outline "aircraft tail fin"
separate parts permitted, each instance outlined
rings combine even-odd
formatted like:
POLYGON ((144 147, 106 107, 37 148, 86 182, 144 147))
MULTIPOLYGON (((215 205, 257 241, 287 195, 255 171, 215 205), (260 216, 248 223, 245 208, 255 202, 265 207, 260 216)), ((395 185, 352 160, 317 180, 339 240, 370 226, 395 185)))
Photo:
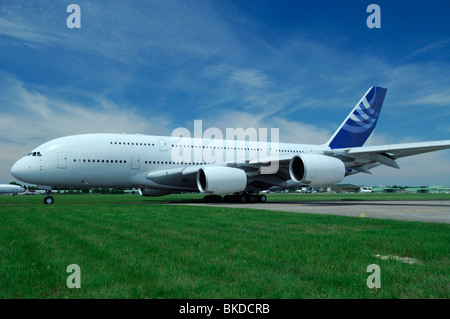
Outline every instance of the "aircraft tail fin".
POLYGON ((387 89, 373 86, 368 90, 330 139, 326 144, 332 149, 342 148, 357 147, 362 146, 366 143, 373 133, 380 113, 387 89))

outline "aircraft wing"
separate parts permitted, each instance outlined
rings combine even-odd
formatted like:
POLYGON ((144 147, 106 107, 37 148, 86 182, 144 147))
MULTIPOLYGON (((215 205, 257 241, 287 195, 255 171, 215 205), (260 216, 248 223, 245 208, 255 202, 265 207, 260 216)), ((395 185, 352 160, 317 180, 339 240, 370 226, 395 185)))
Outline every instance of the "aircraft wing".
MULTIPOLYGON (((249 179, 248 188, 250 190, 266 189, 272 186, 286 186, 286 182, 290 177, 288 165, 292 155, 283 155, 281 156, 267 157, 260 160, 252 160, 241 162, 232 162, 216 164, 209 164, 192 166, 170 169, 166 169, 154 172, 147 173, 145 177, 148 181, 148 186, 155 189, 159 189, 175 191, 198 191, 197 173, 201 168, 214 167, 221 167, 236 168, 245 172, 249 179)), ((227 177, 224 175, 224 179, 227 177)))

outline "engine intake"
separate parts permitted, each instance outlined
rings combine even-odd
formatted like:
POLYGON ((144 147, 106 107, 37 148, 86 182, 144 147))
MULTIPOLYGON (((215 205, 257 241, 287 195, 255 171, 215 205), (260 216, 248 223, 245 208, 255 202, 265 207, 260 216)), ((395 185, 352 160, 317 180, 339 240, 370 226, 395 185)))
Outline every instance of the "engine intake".
POLYGON ((203 193, 213 194, 217 195, 233 193, 244 191, 247 186, 247 177, 245 171, 236 168, 228 167, 222 167, 218 166, 216 167, 208 167, 200 168, 197 173, 197 185, 200 192, 203 193))
POLYGON ((297 183, 314 186, 320 185, 333 184, 340 182, 345 177, 345 167, 343 162, 336 158, 319 154, 304 154, 300 155, 297 155, 292 158, 289 165, 289 172, 292 180, 297 183))

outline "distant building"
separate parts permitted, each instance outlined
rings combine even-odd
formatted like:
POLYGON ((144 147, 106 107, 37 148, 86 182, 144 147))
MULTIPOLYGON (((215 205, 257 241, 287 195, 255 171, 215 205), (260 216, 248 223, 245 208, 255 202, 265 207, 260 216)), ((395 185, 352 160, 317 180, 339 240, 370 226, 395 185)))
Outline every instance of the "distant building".
POLYGON ((318 188, 319 192, 326 192, 345 193, 356 193, 360 192, 361 188, 362 187, 351 184, 339 184, 335 185, 325 185, 318 188))
POLYGON ((408 187, 403 191, 410 193, 427 193, 430 191, 425 187, 408 187))
POLYGON ((430 186, 426 188, 429 193, 450 193, 450 186, 436 185, 432 186, 430 186))
POLYGON ((402 189, 396 188, 395 188, 384 186, 376 186, 378 187, 373 187, 372 190, 373 193, 396 193, 402 189))
POLYGON ((394 193, 398 192, 413 193, 450 193, 450 186, 436 185, 434 186, 411 187, 407 187, 403 189, 401 188, 395 188, 384 186, 373 187, 371 192, 380 193, 394 193))

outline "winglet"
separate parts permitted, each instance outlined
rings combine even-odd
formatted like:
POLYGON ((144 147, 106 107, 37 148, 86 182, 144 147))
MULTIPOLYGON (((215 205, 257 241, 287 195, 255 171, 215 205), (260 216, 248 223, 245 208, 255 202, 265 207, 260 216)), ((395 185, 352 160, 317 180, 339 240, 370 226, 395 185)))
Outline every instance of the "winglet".
POLYGON ((355 147, 363 146, 374 131, 381 109, 387 90, 388 89, 372 86, 353 109, 345 120, 329 140, 327 144, 331 149, 355 147))

